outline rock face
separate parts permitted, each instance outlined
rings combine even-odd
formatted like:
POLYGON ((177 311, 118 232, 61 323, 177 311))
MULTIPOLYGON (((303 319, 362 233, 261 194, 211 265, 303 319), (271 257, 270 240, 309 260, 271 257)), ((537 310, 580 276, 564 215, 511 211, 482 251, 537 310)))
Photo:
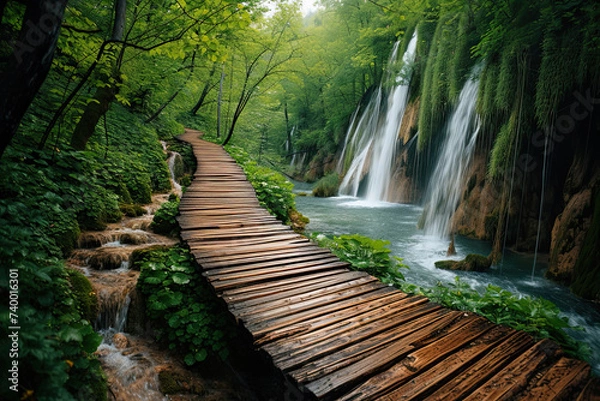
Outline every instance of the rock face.
POLYGON ((580 254, 583 243, 591 222, 591 217, 589 214, 589 210, 592 203, 592 192, 589 188, 572 196, 564 210, 556 219, 552 232, 552 239, 549 266, 547 276, 563 283, 570 284, 572 280, 573 269, 580 254))
POLYGON ((481 255, 475 254, 468 254, 465 259, 460 261, 450 260, 437 261, 435 264, 436 268, 448 270, 453 270, 472 271, 481 272, 485 271, 490 268, 491 264, 491 260, 487 257, 481 255))

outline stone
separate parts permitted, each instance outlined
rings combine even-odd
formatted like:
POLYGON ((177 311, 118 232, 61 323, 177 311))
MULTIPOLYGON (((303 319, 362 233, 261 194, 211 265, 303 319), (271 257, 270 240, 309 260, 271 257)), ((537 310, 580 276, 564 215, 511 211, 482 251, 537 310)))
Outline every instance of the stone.
POLYGON ((436 268, 447 270, 454 270, 471 271, 482 272, 487 270, 491 265, 491 261, 489 258, 482 255, 474 254, 468 254, 464 260, 457 261, 453 260, 444 260, 435 262, 436 268))
POLYGON ((112 341, 114 346, 119 349, 123 349, 128 347, 129 346, 129 342, 126 336, 122 333, 117 333, 113 336, 112 341))

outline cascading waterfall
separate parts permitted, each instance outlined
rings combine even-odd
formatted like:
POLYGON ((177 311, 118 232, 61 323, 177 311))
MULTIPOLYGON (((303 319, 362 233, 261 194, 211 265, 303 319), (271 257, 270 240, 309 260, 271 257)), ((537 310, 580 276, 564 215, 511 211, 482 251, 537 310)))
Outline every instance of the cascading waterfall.
POLYGON ((350 155, 354 157, 345 175, 340 187, 340 194, 357 197, 361 181, 368 172, 368 183, 365 197, 369 201, 385 201, 388 197, 388 190, 392 172, 392 166, 395 155, 397 136, 408 100, 409 80, 415 55, 417 38, 415 33, 411 39, 402 58, 403 65, 398 75, 392 75, 393 67, 397 61, 399 42, 396 43, 390 56, 386 76, 360 116, 358 109, 353 115, 344 146, 339 167, 343 171, 344 158, 350 155), (386 96, 387 88, 391 86, 391 90, 386 96))
POLYGON ((445 129, 443 142, 438 160, 429 184, 426 196, 425 208, 422 216, 423 226, 427 234, 443 237, 449 234, 450 228, 450 221, 459 201, 465 174, 473 154, 476 140, 481 124, 480 118, 475 111, 475 107, 479 85, 478 77, 480 68, 476 67, 471 77, 467 80, 459 96, 458 102, 445 129))

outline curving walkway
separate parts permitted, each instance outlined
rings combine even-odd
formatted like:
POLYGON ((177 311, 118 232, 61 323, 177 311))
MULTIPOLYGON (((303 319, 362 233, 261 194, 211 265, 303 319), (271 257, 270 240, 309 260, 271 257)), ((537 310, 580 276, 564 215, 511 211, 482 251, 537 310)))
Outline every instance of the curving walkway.
POLYGON ((199 165, 193 181, 181 200, 179 221, 181 233, 211 284, 240 324, 251 334, 256 347, 269 354, 274 365, 296 384, 308 399, 331 400, 562 400, 599 400, 600 384, 598 378, 590 378, 590 368, 586 363, 565 357, 555 344, 547 340, 536 342, 528 335, 490 322, 476 315, 446 309, 421 297, 407 295, 362 272, 352 271, 328 251, 318 247, 279 222, 261 207, 243 172, 221 147, 201 140, 197 131, 189 130, 179 138, 192 144, 199 165))

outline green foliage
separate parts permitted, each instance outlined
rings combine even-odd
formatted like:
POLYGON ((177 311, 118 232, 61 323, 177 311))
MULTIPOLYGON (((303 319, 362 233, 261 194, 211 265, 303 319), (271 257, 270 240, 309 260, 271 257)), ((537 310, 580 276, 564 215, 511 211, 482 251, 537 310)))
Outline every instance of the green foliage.
POLYGON ((78 308, 82 317, 91 323, 94 322, 98 314, 98 298, 90 282, 87 277, 77 270, 72 269, 68 269, 67 272, 69 282, 75 299, 78 300, 78 308))
POLYGON ((159 250, 143 255, 143 259, 140 263, 141 271, 137 286, 147 298, 146 311, 159 340, 165 343, 172 350, 176 350, 184 355, 184 361, 189 365, 205 361, 208 356, 215 355, 223 359, 228 357, 228 342, 234 339, 236 331, 234 324, 199 272, 193 258, 188 251, 179 246, 164 250, 159 250))
POLYGON ((402 263, 402 259, 390 254, 389 241, 374 239, 357 234, 328 237, 322 234, 317 233, 313 233, 308 237, 320 246, 329 248, 340 260, 350 263, 353 269, 364 271, 378 278, 383 282, 396 285, 400 285, 404 281, 404 277, 400 269, 409 267, 402 263))
POLYGON ((337 195, 338 190, 340 183, 340 176, 336 173, 332 173, 320 179, 316 184, 312 192, 314 196, 319 197, 329 197, 337 195))
POLYGON ((179 199, 176 195, 171 195, 168 201, 162 204, 160 208, 156 212, 150 227, 155 233, 174 237, 178 235, 179 231, 179 226, 176 217, 179 212, 179 199))
POLYGON ((480 294, 457 276, 454 283, 444 285, 440 283, 434 288, 426 289, 410 284, 401 285, 402 291, 426 296, 433 301, 453 309, 473 312, 485 317, 494 323, 501 324, 532 334, 536 338, 550 338, 559 344, 568 355, 585 360, 590 357, 590 350, 588 346, 573 339, 565 330, 570 329, 582 330, 570 325, 567 317, 561 316, 560 310, 551 302, 542 298, 520 297, 513 294, 496 286, 488 285, 484 293, 480 294))
POLYGON ((292 191, 293 189, 293 184, 287 180, 280 174, 266 167, 260 166, 254 161, 250 157, 244 150, 236 147, 228 146, 226 149, 230 154, 243 169, 249 181, 255 190, 260 204, 281 221, 288 225, 290 213, 295 210, 295 196, 292 191))
POLYGON ((488 167, 488 175, 492 178, 496 178, 500 177, 504 174, 507 161, 510 160, 510 151, 513 140, 513 131, 509 123, 502 126, 496 138, 491 154, 490 161, 488 167))

